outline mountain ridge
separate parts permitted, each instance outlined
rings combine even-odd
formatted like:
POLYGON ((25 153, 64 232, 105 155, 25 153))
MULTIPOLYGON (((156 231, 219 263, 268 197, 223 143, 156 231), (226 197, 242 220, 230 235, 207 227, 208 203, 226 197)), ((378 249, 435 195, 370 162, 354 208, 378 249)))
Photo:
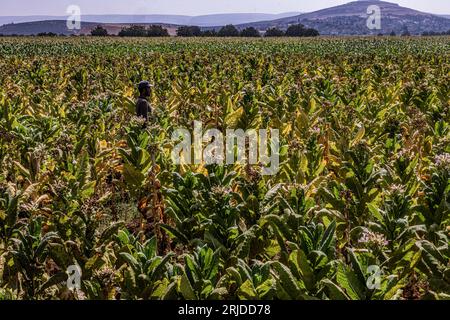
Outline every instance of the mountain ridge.
POLYGON ((391 32, 402 33, 407 30, 412 34, 420 34, 424 32, 440 32, 450 30, 450 19, 445 17, 423 12, 413 9, 403 7, 395 3, 376 0, 369 0, 365 1, 356 1, 295 16, 268 21, 262 21, 254 23, 239 24, 239 28, 254 27, 260 30, 266 30, 273 27, 284 29, 293 24, 301 23, 310 28, 316 29, 323 35, 366 35, 382 33, 386 34, 391 32), (380 7, 381 11, 381 29, 370 30, 367 26, 368 15, 367 10, 370 5, 376 5, 380 7))

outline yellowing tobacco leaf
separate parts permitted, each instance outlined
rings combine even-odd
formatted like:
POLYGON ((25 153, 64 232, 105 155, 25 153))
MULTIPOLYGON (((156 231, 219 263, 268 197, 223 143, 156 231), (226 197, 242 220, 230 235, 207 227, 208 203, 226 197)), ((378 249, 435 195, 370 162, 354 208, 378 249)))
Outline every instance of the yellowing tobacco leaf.
POLYGON ((364 125, 361 125, 361 126, 355 138, 352 142, 351 144, 352 146, 356 145, 364 136, 365 134, 365 129, 364 125))
POLYGON ((292 131, 292 127, 291 123, 286 123, 288 124, 285 124, 283 128, 282 133, 285 137, 287 135, 292 131))
POLYGON ((227 115, 225 119, 225 123, 227 127, 234 128, 237 126, 239 121, 244 113, 244 109, 241 107, 227 115))

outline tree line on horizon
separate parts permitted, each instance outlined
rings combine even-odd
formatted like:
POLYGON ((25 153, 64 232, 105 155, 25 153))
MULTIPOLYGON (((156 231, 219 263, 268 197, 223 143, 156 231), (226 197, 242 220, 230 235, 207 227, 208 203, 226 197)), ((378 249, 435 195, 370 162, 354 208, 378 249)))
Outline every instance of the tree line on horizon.
MULTIPOLYGON (((223 27, 217 31, 213 29, 202 30, 199 26, 181 26, 177 29, 176 33, 178 37, 263 37, 315 37, 320 35, 317 29, 307 28, 302 24, 297 24, 289 26, 286 31, 275 27, 268 29, 263 33, 253 27, 247 27, 239 31, 234 25, 230 24, 223 27)), ((118 35, 121 36, 134 36, 141 37, 145 36, 154 37, 165 37, 170 36, 168 30, 158 25, 150 25, 147 29, 143 26, 136 26, 126 27, 121 30, 118 35)), ((109 36, 108 31, 100 25, 90 32, 92 36, 109 36)), ((440 32, 423 32, 421 36, 441 36, 450 35, 450 30, 446 31, 440 32)), ((406 27, 401 34, 401 36, 411 36, 409 31, 406 27)), ((388 35, 393 36, 398 35, 393 31, 388 35)), ((385 34, 378 34, 379 36, 383 36, 385 34)))
MULTIPOLYGON (((263 35, 260 31, 253 27, 247 27, 241 30, 240 30, 230 23, 229 25, 224 26, 217 31, 213 29, 202 30, 199 26, 180 26, 176 32, 177 36, 182 37, 260 37, 263 35)), ((118 36, 127 37, 168 37, 169 33, 168 30, 158 25, 152 25, 146 28, 145 26, 134 25, 129 27, 124 27, 118 34, 118 36)), ((265 37, 314 37, 320 35, 318 31, 311 28, 307 28, 301 24, 296 24, 288 27, 286 31, 276 28, 269 28, 264 34, 265 37)), ((108 31, 99 24, 96 28, 91 31, 91 36, 109 36, 108 31)))
MULTIPOLYGON (((202 30, 199 26, 180 26, 175 33, 179 37, 268 37, 313 37, 321 35, 316 29, 308 28, 301 24, 297 24, 289 26, 286 31, 275 27, 267 29, 264 33, 253 27, 248 27, 241 30, 230 24, 223 27, 217 31, 213 29, 202 30)), ((147 27, 140 25, 131 25, 133 26, 123 28, 117 35, 121 37, 169 37, 170 35, 167 29, 159 25, 151 25, 147 27)), ((90 32, 90 36, 114 36, 113 34, 109 34, 107 29, 100 24, 90 32)), ((441 36, 450 35, 450 30, 441 32, 426 31, 421 34, 423 36, 441 36)), ((61 36, 68 36, 64 34, 59 34, 52 32, 41 32, 30 36, 52 37, 61 36)), ((379 33, 378 36, 398 36, 393 30, 390 34, 385 34, 379 33)), ((409 36, 411 35, 407 28, 399 35, 404 36, 409 36)), ((8 36, 13 36, 19 37, 25 35, 12 34, 8 36)), ((0 33, 0 37, 7 36, 0 33)), ((79 36, 85 36, 85 34, 80 34, 79 36)), ((70 36, 78 36, 73 34, 70 36)))

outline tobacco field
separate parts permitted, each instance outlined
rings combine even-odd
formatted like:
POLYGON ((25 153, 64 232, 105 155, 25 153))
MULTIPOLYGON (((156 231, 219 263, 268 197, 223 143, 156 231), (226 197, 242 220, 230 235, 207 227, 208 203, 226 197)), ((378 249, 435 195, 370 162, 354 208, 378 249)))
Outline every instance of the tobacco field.
POLYGON ((285 39, 140 39, 72 37, 62 38, 0 37, 0 299, 216 299, 373 300, 450 299, 450 37, 400 37, 285 39), (193 121, 201 121, 205 128, 280 129, 280 169, 275 176, 263 176, 259 165, 175 165, 169 155, 174 144, 170 134, 179 127, 191 130, 193 121), (148 80, 155 85, 149 100, 154 110, 150 124, 142 130, 142 121, 133 114, 139 81, 148 80), (69 290, 67 268, 76 265, 81 269, 81 288, 69 290))

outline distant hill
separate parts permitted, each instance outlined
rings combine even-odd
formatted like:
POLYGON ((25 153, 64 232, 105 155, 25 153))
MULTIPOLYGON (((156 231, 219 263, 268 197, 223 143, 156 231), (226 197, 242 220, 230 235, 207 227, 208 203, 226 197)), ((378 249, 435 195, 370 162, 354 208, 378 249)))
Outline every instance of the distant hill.
MULTIPOLYGON (((26 22, 24 23, 10 24, 4 25, 0 27, 0 34, 7 35, 35 35, 41 33, 51 33, 68 35, 77 34, 90 34, 91 30, 100 24, 107 29, 109 34, 113 34, 117 35, 122 28, 131 26, 131 24, 121 23, 107 23, 85 22, 81 22, 81 30, 72 31, 67 29, 66 20, 51 20, 49 21, 26 22)), ((177 25, 167 24, 159 24, 168 30, 170 35, 175 35, 176 33, 177 25)), ((149 24, 139 24, 142 25, 151 25, 149 24)))
MULTIPOLYGON (((31 35, 41 33, 47 33, 52 32, 52 33, 69 35, 76 32, 69 31, 65 20, 49 20, 47 21, 40 21, 32 22, 16 23, 6 24, 0 27, 0 34, 7 35, 31 35)), ((89 26, 89 23, 81 23, 84 28, 89 26)))
POLYGON ((372 1, 356 1, 341 5, 313 12, 291 17, 253 23, 243 24, 238 27, 242 28, 252 26, 260 30, 265 30, 271 27, 277 27, 285 30, 291 24, 301 23, 308 27, 316 28, 323 35, 361 35, 368 34, 389 33, 393 31, 400 35, 406 28, 412 34, 420 34, 424 32, 440 32, 450 30, 450 20, 444 17, 422 12, 408 8, 402 7, 397 4, 389 2, 370 0, 372 1), (378 5, 381 10, 381 30, 371 30, 367 28, 367 8, 371 5, 378 5))
POLYGON ((63 18, 55 16, 34 15, 36 16, 0 16, 0 26, 4 25, 5 24, 31 22, 43 21, 58 20, 64 20, 63 18))
POLYGON ((272 20, 295 16, 301 14, 298 12, 286 12, 288 13, 275 14, 253 13, 224 14, 219 14, 207 15, 192 17, 186 24, 195 25, 204 27, 208 26, 212 26, 232 24, 240 24, 248 22, 255 22, 265 20, 272 20))
MULTIPOLYGON (((238 24, 268 20, 272 20, 299 15, 299 12, 288 12, 286 13, 276 14, 254 13, 219 14, 195 16, 175 15, 82 15, 83 22, 108 23, 134 24, 153 23, 181 25, 214 26, 220 26, 228 24, 238 24)), ((57 16, 0 16, 0 26, 4 24, 45 21, 52 21, 65 20, 67 17, 57 16)))

